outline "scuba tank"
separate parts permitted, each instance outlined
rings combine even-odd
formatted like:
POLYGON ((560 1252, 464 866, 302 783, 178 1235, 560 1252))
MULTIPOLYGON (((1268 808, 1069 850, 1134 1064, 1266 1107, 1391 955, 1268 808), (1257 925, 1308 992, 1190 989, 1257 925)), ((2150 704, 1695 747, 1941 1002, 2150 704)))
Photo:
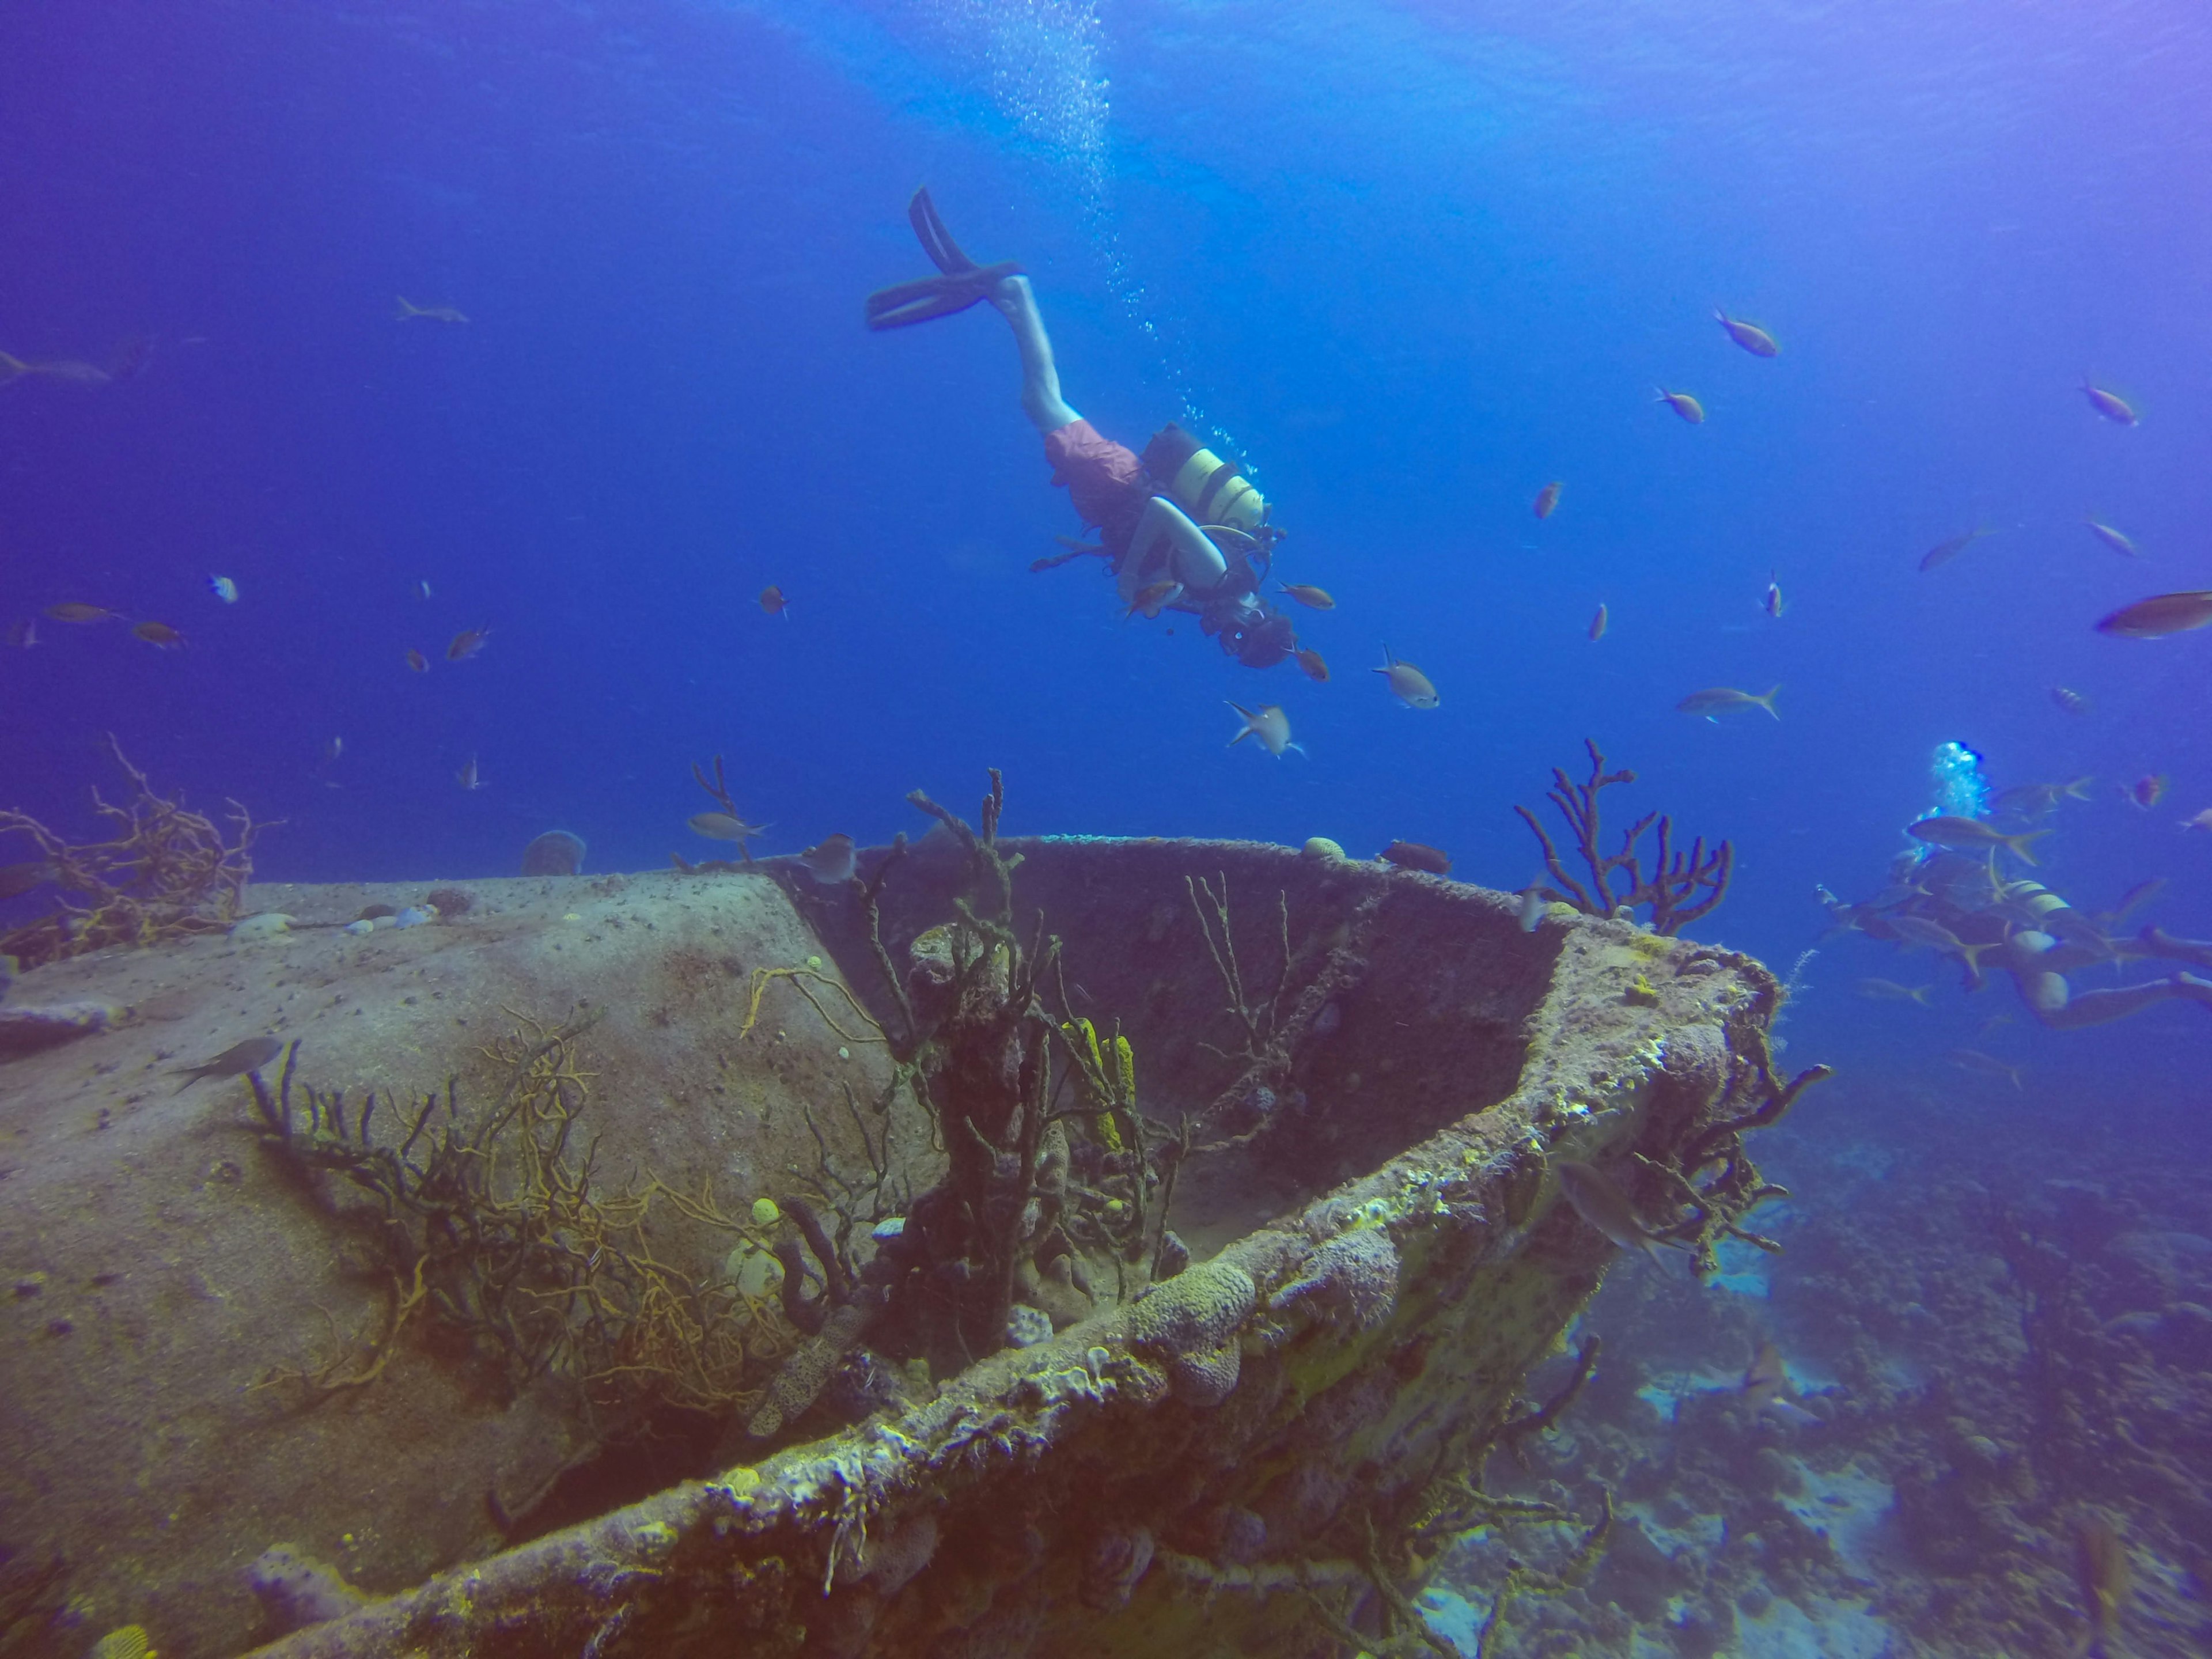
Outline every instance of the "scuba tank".
POLYGON ((1225 461, 1172 422, 1151 439, 1140 457, 1145 468, 1161 492, 1199 525, 1224 525, 1263 540, 1270 509, 1262 495, 1241 475, 1237 464, 1225 461))
POLYGON ((2033 928, 2105 957, 2112 954, 2112 945, 2096 925, 2057 895, 2033 880, 2021 879, 2002 884, 2000 902, 2011 908, 2033 928))

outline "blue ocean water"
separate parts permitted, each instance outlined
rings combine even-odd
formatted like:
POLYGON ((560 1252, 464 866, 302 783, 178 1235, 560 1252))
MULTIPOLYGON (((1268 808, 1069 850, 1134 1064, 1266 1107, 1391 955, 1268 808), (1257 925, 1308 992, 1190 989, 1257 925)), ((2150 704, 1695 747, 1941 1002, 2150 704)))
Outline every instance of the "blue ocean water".
POLYGON ((1954 738, 1982 751, 1996 785, 2096 775, 2042 845, 2045 879, 2091 908, 2154 875, 2171 882, 2146 919, 2212 935, 2212 837, 2179 830, 2212 797, 2203 637, 2116 641, 2089 625, 2119 603, 2208 580, 2212 119, 2212 20, 2191 5, 2032 3, 1334 5, 939 0, 908 4, 137 9, 95 3, 12 16, 0 157, 11 256, 0 265, 0 348, 27 362, 106 361, 119 339, 151 343, 141 372, 100 386, 31 374, 0 387, 0 610, 38 643, 0 653, 0 799, 79 829, 108 732, 160 781, 284 821, 259 849, 264 874, 306 879, 500 874, 548 826, 586 836, 596 871, 696 854, 690 763, 720 751, 773 848, 914 829, 906 789, 963 804, 1002 766, 1014 830, 1430 842, 1468 879, 1517 889, 1538 867, 1513 814, 1590 735, 1644 776, 1634 800, 1739 849, 1735 889, 1701 932, 1799 971, 1796 1053, 2054 1121, 2202 1103, 2206 1013, 2179 1003, 2087 1033, 2037 1030, 2002 990, 1938 989, 1934 1011, 1856 1000, 1862 975, 1928 981, 1927 958, 1824 932, 1814 884, 1863 897, 1929 804, 1929 753, 1954 738), (1288 530, 1279 574, 1329 588, 1340 608, 1300 619, 1334 678, 1241 669, 1188 626, 1125 621, 1094 564, 1029 572, 1078 522, 1020 412, 1007 330, 987 308, 892 335, 861 328, 861 296, 925 270, 902 209, 923 182, 969 251, 1031 273, 1075 407, 1133 447, 1174 418, 1245 463, 1288 530), (1780 718, 1688 719, 1674 705, 1697 687, 1781 685, 1780 718), (1304 754, 1230 748, 1230 699, 1283 705, 1304 754), (181 651, 38 615, 74 600, 181 629, 181 651), (1388 646, 1436 679, 1443 707, 1408 711, 1370 673, 1388 646), (1962 1044, 2027 1066, 2023 1093, 1942 1064, 1962 1044), (2100 421, 2077 389, 2087 374, 2142 411, 2131 429, 2100 421), (1716 307, 1773 331, 1771 362, 1729 343, 1716 307), (394 295, 465 313, 466 325, 395 319, 394 295), (1973 528, 1996 532, 1926 574, 1925 550, 1973 528), (1694 429, 1653 401, 1658 384, 1704 401, 1694 429), (2157 773, 2172 793, 2143 811, 2118 787, 2157 773), (2100 546, 2084 515, 2123 527, 2140 562, 2100 546), (447 639, 489 629, 480 658, 447 664, 447 639), (1562 506, 1540 524, 1530 500, 1557 477, 1562 506))

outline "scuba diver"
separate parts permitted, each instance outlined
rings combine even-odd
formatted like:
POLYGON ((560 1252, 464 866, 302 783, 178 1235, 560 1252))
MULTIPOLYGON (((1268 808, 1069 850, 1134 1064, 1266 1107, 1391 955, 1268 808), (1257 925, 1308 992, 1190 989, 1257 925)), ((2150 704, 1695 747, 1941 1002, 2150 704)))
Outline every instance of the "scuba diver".
MULTIPOLYGON (((1980 854, 1925 844, 1902 854, 1892 863, 1890 884, 1863 903, 1845 904, 1823 886, 1814 890, 1840 931, 1857 931, 1908 950, 1923 945, 1960 962, 1970 992, 1984 983, 1984 956, 2009 975, 2024 1006, 2045 1027, 2068 1030, 2106 1023, 2176 998, 2212 1007, 2212 981, 2188 972, 2188 965, 2212 970, 2212 943, 2178 939, 2151 925, 2132 937, 2111 937, 2124 909, 2092 918, 2039 882, 2002 877, 1994 845, 1980 854), (2088 966, 2154 959, 2184 963, 2165 977, 2124 986, 2077 992, 2066 976, 2088 966)), ((1961 744, 1945 744, 1936 750, 1932 769, 1939 789, 1931 813, 1982 823, 1989 809, 1978 754, 1961 744)))
POLYGON ((1101 545, 1036 562, 1040 569, 1092 552, 1107 559, 1122 602, 1130 612, 1183 611, 1197 617, 1202 630, 1244 665, 1261 670, 1285 661, 1297 647, 1295 625, 1260 593, 1271 572, 1273 547, 1285 533, 1269 522, 1271 508, 1240 471, 1171 422, 1152 438, 1141 456, 1097 433, 1062 397, 1051 345, 1029 282, 1013 261, 978 266, 953 241, 924 187, 911 198, 908 215, 924 251, 941 274, 878 290, 866 302, 866 325, 877 331, 918 325, 988 301, 1012 327, 1023 368, 1022 407, 1042 438, 1054 484, 1065 486, 1085 523, 1097 527, 1101 545))

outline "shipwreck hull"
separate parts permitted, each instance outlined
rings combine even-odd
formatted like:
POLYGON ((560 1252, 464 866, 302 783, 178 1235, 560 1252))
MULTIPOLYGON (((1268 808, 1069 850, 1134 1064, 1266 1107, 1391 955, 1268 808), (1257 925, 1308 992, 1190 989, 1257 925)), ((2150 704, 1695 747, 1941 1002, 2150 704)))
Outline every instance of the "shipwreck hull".
MULTIPOLYGON (((1369 1539, 1402 1540, 1513 1422, 1519 1388, 1595 1288, 1613 1249, 1559 1200, 1553 1158, 1603 1162, 1653 1218, 1686 1212, 1658 1168, 1698 1167, 1778 1106, 1765 1035, 1781 993, 1752 960, 1555 908, 1529 933, 1507 896, 1431 877, 1248 843, 1012 841, 1015 933, 1060 938, 1066 1011, 1130 1038, 1145 1117, 1188 1130, 1167 1218, 1194 1262, 1125 1304, 1093 1267, 1091 1314, 1035 1346, 994 1352, 854 1427, 800 1415, 798 1442, 736 1449, 701 1478, 503 1549, 484 1496, 550 1480, 590 1439, 557 1389, 540 1386, 495 1411, 465 1404, 432 1346, 407 1342, 373 1382, 304 1407, 243 1386, 321 1327, 312 1310, 344 1276, 312 1261, 319 1221, 248 1167, 263 1202, 210 1205, 149 1189, 131 1202, 189 1210, 197 1253, 289 1252, 283 1304, 243 1334, 187 1300, 158 1345, 110 1344, 89 1372, 60 1339, 7 1344, 9 1547, 19 1559, 60 1559, 99 1629, 142 1621, 166 1654, 235 1652, 263 1626, 240 1572, 276 1541, 341 1561, 372 1602, 270 1644, 278 1655, 989 1655, 1339 1650, 1303 1589, 1367 1583, 1369 1539), (198 1504, 187 1537, 159 1517, 171 1489, 204 1491, 225 1446, 254 1449, 227 1504, 198 1504), (34 1447, 83 1437, 93 1407, 127 1452, 66 1473, 34 1447), (160 1405, 142 1391, 156 1372, 191 1399, 160 1405), (197 1382, 173 1371, 197 1343, 206 1349, 197 1382)), ((338 1054, 340 1012, 304 1034, 303 1053, 340 1078, 404 1040, 414 1087, 472 1064, 453 1021, 489 1019, 503 997, 559 1009, 591 997, 610 1011, 581 1043, 605 1077, 590 1106, 601 1170, 647 1162, 678 1183, 738 1170, 739 1188, 774 1194, 799 1164, 800 1103, 888 1070, 881 1051, 853 1052, 858 1022, 746 970, 821 957, 820 969, 893 1030, 902 1012, 883 969, 952 915, 969 869, 936 836, 903 854, 882 882, 879 940, 852 889, 819 887, 785 860, 750 874, 471 883, 479 904, 368 978, 335 957, 327 970, 379 1038, 361 1057, 338 1054), (675 951, 726 964, 659 997, 675 951), (443 976, 436 1018, 418 1016, 420 986, 443 976)), ((83 1120, 142 1027, 0 1067, 0 1109, 15 1127, 5 1265, 73 1282, 94 1272, 64 1198, 88 1178, 83 1120)), ((170 1107, 166 1091, 132 1109, 137 1186, 204 1186, 210 1106, 170 1107)), ((161 972, 160 951, 40 970, 58 995, 161 972)), ((252 895, 295 913, 335 906, 298 889, 252 895)), ((219 1116, 251 1122, 235 1083, 219 1116)))

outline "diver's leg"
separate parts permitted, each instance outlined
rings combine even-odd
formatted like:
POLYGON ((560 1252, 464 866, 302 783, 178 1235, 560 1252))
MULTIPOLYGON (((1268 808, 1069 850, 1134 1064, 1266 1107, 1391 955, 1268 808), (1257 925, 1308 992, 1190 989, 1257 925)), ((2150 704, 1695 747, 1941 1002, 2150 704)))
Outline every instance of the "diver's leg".
POLYGON ((1021 359, 1024 376, 1022 405, 1025 415, 1040 433, 1048 434, 1078 421, 1081 416, 1063 399, 1052 347, 1027 277, 1013 275, 1000 281, 990 295, 991 302, 1006 317, 1012 329, 1021 359))
POLYGON ((2166 980, 2073 994, 2063 977, 2053 972, 2014 974, 2024 1003, 2041 1024, 2053 1030, 2071 1030, 2100 1024, 2130 1016, 2159 1002, 2176 999, 2193 1000, 2212 1008, 2212 982, 2179 970, 2166 980))
POLYGON ((2141 955, 2191 963, 2194 965, 2212 968, 2212 942, 2197 941, 2178 938, 2153 925, 2142 928, 2134 941, 2141 955))
POLYGON ((1124 604, 1133 604, 1137 593, 1157 580, 1173 580, 1192 592, 1209 592, 1219 583, 1228 568, 1225 558, 1209 538, 1175 503, 1158 495, 1150 498, 1131 536, 1129 549, 1116 574, 1124 604))

